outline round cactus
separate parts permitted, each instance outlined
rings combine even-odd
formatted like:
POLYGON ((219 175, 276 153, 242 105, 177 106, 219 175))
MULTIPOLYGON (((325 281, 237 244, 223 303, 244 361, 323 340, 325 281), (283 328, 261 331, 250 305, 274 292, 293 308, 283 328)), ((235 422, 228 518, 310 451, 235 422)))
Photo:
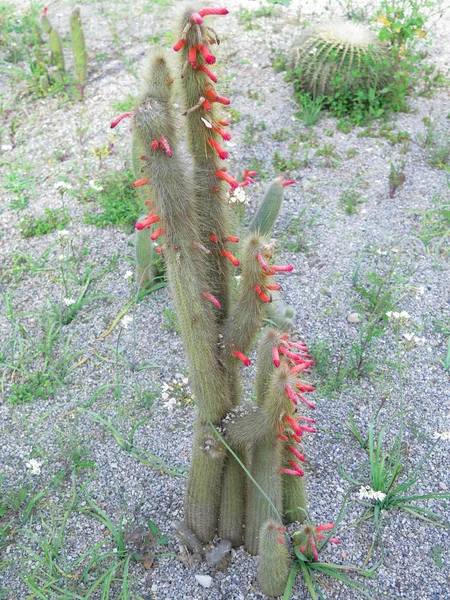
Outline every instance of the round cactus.
POLYGON ((300 87, 314 96, 332 96, 339 90, 366 89, 380 89, 388 83, 388 48, 372 31, 362 24, 349 21, 323 22, 307 29, 301 38, 298 46, 293 49, 293 68, 295 69, 300 87))

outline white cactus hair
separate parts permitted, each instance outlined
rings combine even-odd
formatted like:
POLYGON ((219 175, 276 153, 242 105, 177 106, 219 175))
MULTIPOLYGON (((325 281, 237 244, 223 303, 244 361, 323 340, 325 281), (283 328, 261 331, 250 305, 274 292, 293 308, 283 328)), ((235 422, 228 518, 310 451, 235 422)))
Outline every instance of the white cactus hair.
POLYGON ((292 65, 297 74, 299 86, 314 96, 332 96, 337 90, 336 80, 339 79, 339 89, 351 90, 355 87, 373 88, 379 89, 385 86, 389 78, 387 66, 388 62, 388 49, 367 26, 351 21, 338 20, 320 23, 305 30, 298 44, 293 50, 292 65))

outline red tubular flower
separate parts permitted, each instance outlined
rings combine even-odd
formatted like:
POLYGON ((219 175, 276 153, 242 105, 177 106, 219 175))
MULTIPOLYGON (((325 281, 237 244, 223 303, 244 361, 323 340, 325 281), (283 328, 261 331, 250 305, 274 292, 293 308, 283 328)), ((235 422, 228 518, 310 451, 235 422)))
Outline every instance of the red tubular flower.
POLYGON ((316 419, 308 417, 298 415, 296 418, 299 420, 302 420, 307 422, 316 423, 316 419))
POLYGON ((308 541, 311 545, 312 553, 313 551, 314 560, 318 561, 319 557, 315 543, 313 536, 311 536, 308 541))
POLYGON ((303 402, 310 408, 313 410, 315 410, 315 405, 311 402, 306 399, 301 393, 297 394, 297 398, 298 398, 303 402))
POLYGON ((44 17, 48 15, 47 14, 48 8, 46 7, 44 7, 43 11, 43 15, 44 17))
POLYGON ((211 89, 209 89, 205 91, 205 96, 212 102, 218 102, 225 105, 229 105, 230 104, 230 100, 224 97, 217 95, 215 91, 211 89))
POLYGON ((120 115, 120 116, 114 119, 111 123, 110 128, 115 128, 122 119, 130 117, 133 117, 133 113, 131 112, 127 112, 120 115))
POLYGON ((278 368, 280 365, 280 359, 278 350, 277 346, 273 346, 272 349, 272 357, 274 365, 278 368))
POLYGON ((158 247, 157 246, 156 251, 158 254, 163 254, 164 250, 164 247, 158 247))
POLYGON ((224 160, 228 157, 228 153, 224 150, 221 147, 217 141, 209 137, 208 142, 212 148, 216 151, 219 157, 223 160, 224 160))
MULTIPOLYGON (((285 387, 285 393, 287 398, 289 398, 296 406, 298 403, 298 401, 295 393, 291 386, 290 386, 286 384, 285 387)), ((295 428, 294 430, 297 432, 297 431, 295 428)), ((298 427, 297 424, 296 427, 298 427)))
POLYGON ((203 293, 202 296, 203 298, 208 299, 218 308, 221 309, 221 305, 219 301, 211 294, 207 293, 203 293))
POLYGON ((218 127, 213 123, 212 124, 212 129, 219 134, 222 138, 223 139, 227 141, 231 140, 231 135, 227 132, 226 132, 222 129, 218 127))
POLYGON ((210 241, 214 243, 218 243, 219 239, 216 235, 212 234, 209 237, 210 241))
POLYGON ((216 58, 210 53, 209 48, 205 45, 200 46, 200 51, 204 58, 207 64, 214 64, 216 60, 216 58))
POLYGON ((186 42, 184 39, 180 39, 174 46, 173 49, 176 53, 177 52, 183 48, 186 42))
POLYGON ((210 111, 211 109, 211 104, 205 99, 202 103, 203 106, 206 111, 210 111))
POLYGON ((208 16, 211 15, 226 15, 230 12, 225 8, 205 8, 197 12, 202 17, 208 16))
POLYGON ((201 65, 197 67, 197 71, 198 70, 205 73, 214 83, 217 83, 217 79, 216 75, 211 72, 206 66, 202 65, 201 65))
POLYGON ((276 537, 277 542, 281 544, 284 544, 285 542, 286 541, 282 538, 278 537, 277 539, 276 537))
MULTIPOLYGON (((334 538, 328 538, 328 542, 330 542, 334 544, 340 544, 340 542, 338 539, 334 538)), ((322 540, 326 539, 326 536, 324 535, 316 535, 317 539, 322 540)))
POLYGON ((301 425, 300 428, 303 432, 317 433, 317 430, 309 426, 305 425, 301 425))
POLYGON ((250 182, 246 180, 244 181, 239 183, 238 186, 239 187, 244 187, 248 185, 249 185, 250 182))
POLYGON ((286 265, 280 266, 276 265, 272 265, 270 268, 270 269, 272 273, 270 274, 274 274, 276 272, 292 272, 294 267, 291 265, 286 265))
POLYGON ((239 266, 240 263, 238 259, 230 252, 226 250, 223 249, 220 251, 222 255, 232 262, 232 263, 235 267, 239 266))
POLYGON ((203 19, 200 13, 199 12, 195 12, 191 14, 190 19, 190 20, 192 23, 200 25, 203 21, 203 19))
POLYGON ((150 214, 141 221, 137 223, 136 224, 136 229, 139 230, 150 227, 153 224, 160 221, 160 217, 152 214, 152 211, 150 214))
POLYGON ((194 65, 196 62, 196 49, 195 47, 191 47, 189 50, 188 58, 188 62, 192 65, 194 65))
POLYGON ((158 228, 150 237, 150 238, 152 241, 156 240, 159 236, 165 233, 165 229, 163 228, 158 228))
POLYGON ((290 375, 293 375, 299 372, 304 371, 308 369, 310 365, 314 363, 314 361, 305 361, 304 363, 298 364, 290 370, 290 375))
POLYGON ((295 184, 297 182, 294 180, 290 180, 282 182, 282 187, 284 187, 295 184))
POLYGON ((291 427, 294 431, 296 435, 300 435, 301 437, 302 432, 299 425, 298 424, 293 418, 289 416, 285 416, 284 419, 291 427))
POLYGON ((307 461, 306 460, 305 456, 300 453, 297 449, 291 446, 288 446, 288 450, 293 454, 300 460, 303 462, 307 461))
POLYGON ((277 284, 271 284, 266 286, 268 290, 275 291, 279 291, 281 288, 281 286, 277 284))
POLYGON ((240 239, 234 236, 227 236, 225 239, 226 242, 238 243, 240 239))
POLYGON ((233 351, 232 355, 242 361, 245 366, 249 366, 251 363, 251 361, 241 352, 237 350, 233 351))
POLYGON ((301 441, 302 441, 300 436, 294 433, 295 434, 291 434, 291 436, 297 443, 301 443, 301 441))
POLYGON ((289 463, 295 470, 296 471, 301 475, 299 476, 304 476, 305 474, 304 472, 295 461, 291 460, 290 459, 289 463))
POLYGON ((296 470, 283 468, 281 468, 280 467, 279 472, 286 474, 300 477, 301 476, 302 476, 300 472, 296 470))
POLYGON ((268 270, 269 272, 269 267, 260 253, 258 253, 257 255, 256 253, 256 258, 260 264, 263 270, 267 272, 268 270))
POLYGON ((307 351, 307 347, 306 343, 302 342, 289 342, 291 341, 287 342, 289 346, 293 347, 298 349, 307 351))
POLYGON ((169 157, 172 157, 172 152, 170 147, 166 139, 162 135, 159 139, 159 141, 165 151, 169 157))
POLYGON ((316 527, 315 530, 316 533, 319 533, 323 531, 329 531, 333 529, 335 525, 334 523, 327 523, 329 524, 324 524, 316 527))
POLYGON ((268 303, 271 301, 270 297, 265 294, 261 289, 259 285, 255 284, 254 286, 254 290, 263 303, 268 303))
POLYGON ((244 170, 244 177, 248 177, 249 176, 253 177, 257 175, 257 171, 244 170))
POLYGON ((151 143, 152 149, 156 150, 159 149, 159 142, 155 140, 151 143))
POLYGON ((149 183, 149 180, 146 178, 142 178, 132 183, 132 185, 134 188, 141 187, 149 183))
POLYGON ((315 389, 315 387, 311 385, 301 382, 300 382, 296 384, 297 389, 301 392, 313 392, 315 389))
POLYGON ((280 352, 283 354, 288 358, 295 362, 299 362, 302 361, 302 357, 297 354, 290 351, 284 347, 280 347, 280 352))
POLYGON ((288 437, 286 435, 282 434, 278 434, 278 436, 277 437, 283 441, 286 442, 288 441, 288 437))
POLYGON ((220 170, 215 173, 216 177, 225 181, 233 188, 237 188, 239 185, 237 181, 231 176, 227 173, 223 171, 220 170))

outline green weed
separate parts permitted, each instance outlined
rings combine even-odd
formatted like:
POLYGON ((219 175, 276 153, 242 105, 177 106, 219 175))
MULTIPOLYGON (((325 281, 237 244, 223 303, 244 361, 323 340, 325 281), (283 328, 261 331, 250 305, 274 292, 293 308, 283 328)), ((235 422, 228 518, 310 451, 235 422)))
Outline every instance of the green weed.
POLYGON ((27 238, 45 235, 54 231, 64 229, 66 225, 71 221, 70 216, 66 208, 46 208, 43 215, 39 217, 26 216, 19 223, 20 230, 23 237, 27 238))
POLYGON ((324 102, 324 97, 320 97, 313 99, 309 94, 303 93, 298 93, 295 98, 298 110, 296 111, 295 115, 305 126, 313 126, 320 118, 324 102))

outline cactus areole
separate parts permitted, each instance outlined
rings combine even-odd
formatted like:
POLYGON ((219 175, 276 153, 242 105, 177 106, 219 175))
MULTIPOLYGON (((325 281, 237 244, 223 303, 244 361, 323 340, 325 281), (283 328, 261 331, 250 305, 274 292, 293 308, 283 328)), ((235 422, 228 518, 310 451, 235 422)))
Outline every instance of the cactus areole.
MULTIPOLYGON (((292 182, 276 181, 261 207, 263 211, 242 243, 231 225, 229 191, 241 185, 229 171, 224 146, 230 137, 225 128, 230 124, 223 113, 230 100, 222 96, 215 86, 218 77, 209 69, 216 63, 215 53, 220 40, 208 22, 212 16, 224 16, 229 12, 222 8, 205 8, 198 11, 185 11, 180 18, 178 40, 174 47, 179 77, 174 77, 164 52, 153 54, 140 101, 133 111, 113 120, 114 127, 125 117, 131 117, 134 146, 140 161, 139 178, 134 184, 146 196, 150 212, 136 224, 137 230, 157 241, 166 265, 167 280, 177 314, 196 405, 196 417, 191 461, 184 504, 185 519, 184 528, 203 543, 210 542, 217 535, 237 546, 244 543, 251 553, 263 552, 266 560, 284 535, 271 535, 274 527, 283 527, 281 521, 303 520, 305 507, 304 476, 304 457, 300 446, 304 433, 315 432, 311 418, 300 416, 298 408, 315 407, 304 395, 314 390, 303 379, 311 363, 305 343, 291 341, 288 334, 274 328, 267 328, 261 337, 256 364, 256 403, 247 402, 242 397, 239 379, 242 368, 255 369, 248 356, 272 299, 271 292, 280 290, 274 276, 287 277, 293 266, 273 264, 273 245, 266 237, 278 213, 285 186, 292 182), (188 164, 185 151, 180 150, 179 131, 184 125, 190 158, 188 164), (174 113, 174 79, 181 81, 176 102, 183 107, 181 116, 174 113), (241 273, 239 289, 235 290, 231 280, 237 268, 241 273), (275 524, 261 539, 263 525, 269 521, 275 524), (254 485, 246 469, 261 488, 254 485)), ((289 571, 289 552, 279 549, 280 564, 276 592, 289 571)), ((243 184, 251 184, 256 173, 246 170, 243 184)))

